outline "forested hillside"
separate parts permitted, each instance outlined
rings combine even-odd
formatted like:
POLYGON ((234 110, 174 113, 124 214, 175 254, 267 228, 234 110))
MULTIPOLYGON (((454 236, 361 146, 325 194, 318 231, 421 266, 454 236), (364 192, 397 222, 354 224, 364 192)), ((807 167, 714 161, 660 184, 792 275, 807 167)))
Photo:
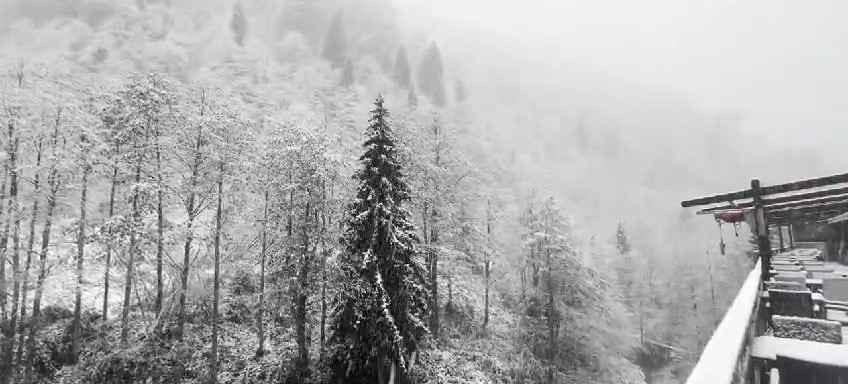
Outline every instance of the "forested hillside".
POLYGON ((747 234, 722 228, 728 255, 718 254, 719 229, 679 211, 679 199, 705 190, 733 188, 753 175, 779 180, 816 170, 814 156, 747 148, 759 139, 666 93, 547 59, 545 53, 435 19, 385 0, 6 0, 0 13, 0 97, 3 155, 0 285, 1 295, 0 382, 117 383, 269 383, 372 382, 449 383, 682 382, 749 269, 747 234))

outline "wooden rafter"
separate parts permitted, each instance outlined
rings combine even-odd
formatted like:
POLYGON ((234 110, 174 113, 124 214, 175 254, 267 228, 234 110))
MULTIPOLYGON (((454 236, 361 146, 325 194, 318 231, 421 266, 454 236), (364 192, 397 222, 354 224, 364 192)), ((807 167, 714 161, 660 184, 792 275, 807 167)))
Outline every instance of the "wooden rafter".
MULTIPOLYGON (((848 173, 824 177, 804 180, 788 183, 770 186, 765 186, 761 188, 761 196, 790 193, 806 189, 818 188, 836 184, 848 183, 848 173)), ((704 197, 683 201, 681 207, 692 207, 697 206, 728 203, 734 201, 754 198, 754 191, 750 189, 740 191, 704 197)))
POLYGON ((817 204, 808 204, 775 209, 768 208, 766 211, 768 214, 777 216, 789 212, 793 214, 814 213, 819 212, 839 210, 848 210, 848 200, 843 200, 841 201, 817 204))
MULTIPOLYGON (((763 201, 764 206, 771 206, 779 204, 819 198, 838 195, 848 195, 848 187, 840 187, 802 193, 793 194, 768 198, 764 198, 763 201)), ((703 209, 697 213, 701 214, 737 208, 737 209, 753 207, 753 201, 745 201, 733 205, 729 204, 703 209)))
POLYGON ((848 210, 831 210, 827 211, 823 211, 803 213, 798 213, 785 215, 771 216, 768 219, 770 224, 778 225, 791 224, 801 224, 812 223, 827 220, 840 215, 848 211, 848 210))
POLYGON ((833 203, 848 202, 848 195, 835 195, 837 196, 832 196, 815 199, 804 200, 780 204, 768 205, 765 206, 766 210, 771 211, 783 210, 784 209, 807 206, 833 203))

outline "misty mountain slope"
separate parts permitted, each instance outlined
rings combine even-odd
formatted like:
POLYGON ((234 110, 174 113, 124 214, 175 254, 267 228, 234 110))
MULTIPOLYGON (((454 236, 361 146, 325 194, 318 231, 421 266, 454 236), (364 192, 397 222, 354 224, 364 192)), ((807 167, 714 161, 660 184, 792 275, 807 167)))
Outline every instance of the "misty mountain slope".
MULTIPOLYGON (((443 340, 422 353, 423 382, 502 382, 545 379, 551 365, 557 367, 559 378, 590 382, 638 382, 642 380, 631 356, 641 330, 647 337, 691 350, 662 368, 666 379, 681 381, 714 326, 713 313, 723 312, 733 295, 711 299, 708 277, 694 272, 715 267, 717 284, 736 288, 745 276, 744 241, 730 241, 730 255, 717 257, 717 233, 713 223, 680 219, 679 199, 709 191, 738 188, 755 173, 772 181, 815 172, 814 156, 750 147, 759 140, 687 104, 676 95, 577 68, 566 60, 550 58, 539 47, 516 44, 507 37, 433 21, 426 30, 406 22, 410 17, 387 1, 240 2, 244 20, 236 21, 236 2, 198 1, 75 1, 76 11, 15 1, 2 26, 2 55, 12 67, 19 58, 46 64, 58 80, 110 91, 122 87, 129 72, 163 71, 173 78, 181 98, 191 107, 200 97, 199 87, 217 88, 227 103, 252 119, 251 129, 262 143, 277 126, 298 126, 328 138, 337 157, 345 159, 342 174, 352 175, 373 98, 385 94, 416 190, 412 215, 427 246, 442 247, 437 280, 439 304, 454 303, 453 313, 443 306, 443 340), (561 360, 548 362, 544 345, 545 325, 526 313, 533 308, 524 297, 529 239, 536 233, 524 225, 524 214, 552 194, 571 220, 570 245, 580 250, 579 280, 593 288, 568 286, 565 297, 578 297, 584 289, 605 294, 590 298, 601 310, 565 300, 561 360), (419 63, 427 56, 433 39, 442 51, 447 106, 439 107, 420 92, 419 63), (350 64, 323 59, 325 35, 339 13, 348 24, 350 64), (409 92, 392 82, 397 44, 406 46, 418 101, 413 109, 409 92), (436 142, 447 143, 441 166, 434 166, 432 132, 436 112, 439 116, 436 142), (616 226, 623 221, 634 251, 616 249, 616 226), (481 332, 487 284, 491 288, 489 332, 481 332), (427 204, 443 207, 434 219, 429 217, 427 204), (487 218, 493 222, 491 235, 484 234, 487 218), (468 98, 460 100, 459 83, 463 84, 468 98), (430 244, 434 227, 442 238, 430 244), (486 265, 490 265, 491 281, 486 283, 486 265), (693 299, 702 312, 690 310, 693 299), (487 200, 494 207, 487 216, 487 200)), ((213 214, 209 210, 197 225, 200 248, 189 278, 193 375, 202 375, 209 327, 201 321, 209 316, 213 214)), ((247 363, 263 372, 271 372, 297 354, 291 315, 291 272, 281 267, 272 300, 277 324, 270 326, 268 348, 276 360, 247 363)), ((232 248, 223 255, 224 266, 246 265, 252 276, 258 275, 256 224, 247 224, 261 215, 261 196, 251 192, 235 203, 246 217, 227 231, 232 248)), ((178 289, 185 216, 175 199, 165 212, 174 229, 168 231, 166 281, 169 288, 178 289)), ((254 325, 226 320, 224 329, 239 335, 226 341, 235 368, 253 352, 247 345, 257 332, 254 325)), ((155 245, 146 243, 135 290, 144 302, 155 289, 155 245)), ((49 278, 46 304, 68 302, 57 292, 73 285, 73 277, 56 268, 49 278)), ((308 318, 311 356, 318 356, 319 301, 312 291, 308 318)), ((62 254, 55 262, 72 272, 73 225, 62 221, 62 254)), ((89 220, 99 221, 107 218, 108 180, 100 180, 91 197, 101 204, 89 220)), ((92 247, 86 283, 98 288, 103 247, 92 247)), ((224 301, 235 298, 236 269, 223 268, 224 301)), ((76 192, 68 191, 59 210, 63 216, 75 217, 76 192)), ((114 305, 122 304, 122 273, 119 266, 113 277, 114 305)), ((85 307, 96 310, 97 289, 85 292, 85 307)), ((351 186, 340 183, 345 200, 352 196, 351 186)), ((119 199, 126 210, 129 193, 119 199)), ((138 324, 156 322, 144 317, 138 324)))

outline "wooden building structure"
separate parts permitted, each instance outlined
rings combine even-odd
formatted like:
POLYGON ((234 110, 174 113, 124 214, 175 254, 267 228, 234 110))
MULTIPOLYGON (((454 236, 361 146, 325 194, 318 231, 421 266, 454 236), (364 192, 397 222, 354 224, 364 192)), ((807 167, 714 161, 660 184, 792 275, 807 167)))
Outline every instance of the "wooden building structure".
MULTIPOLYGON (((779 270, 785 262, 797 260, 790 250, 796 247, 795 230, 802 227, 806 230, 811 225, 838 226, 844 240, 848 223, 848 173, 841 174, 774 185, 762 185, 759 179, 751 180, 750 187, 737 191, 692 199, 681 202, 682 207, 704 207, 697 214, 712 214, 716 220, 736 222, 741 221, 747 222, 756 238, 758 258, 757 264, 705 348, 687 383, 788 383, 787 378, 807 375, 811 378, 818 377, 821 372, 834 370, 838 383, 848 382, 848 345, 834 346, 837 355, 837 364, 819 369, 813 369, 810 362, 796 361, 784 355, 775 360, 785 368, 784 380, 780 380, 777 367, 763 373, 760 359, 755 365, 751 353, 766 341, 771 343, 797 340, 775 338, 765 333, 774 331, 772 327, 774 308, 767 305, 772 290, 767 287, 775 273, 772 262, 775 257, 779 270), (776 245, 772 240, 777 233, 776 245)), ((813 288, 809 288, 808 294, 823 296, 813 288)))

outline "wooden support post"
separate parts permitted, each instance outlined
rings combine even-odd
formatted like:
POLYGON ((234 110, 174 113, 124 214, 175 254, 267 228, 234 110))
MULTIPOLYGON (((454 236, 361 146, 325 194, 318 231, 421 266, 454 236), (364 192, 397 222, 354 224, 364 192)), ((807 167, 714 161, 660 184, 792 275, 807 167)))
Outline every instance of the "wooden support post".
POLYGON ((771 269, 771 255, 772 251, 768 231, 768 225, 762 202, 762 190, 759 179, 751 179, 751 187, 753 203, 754 203, 756 228, 754 230, 758 238, 759 255, 761 260, 761 277, 764 281, 769 279, 769 272, 771 269))
POLYGON ((790 248, 794 248, 795 247, 794 238, 794 232, 793 225, 791 224, 788 225, 788 230, 789 238, 790 248))
POLYGON ((842 222, 838 224, 839 240, 837 242, 839 245, 835 256, 828 256, 826 252, 825 256, 825 260, 841 262, 845 253, 843 245, 848 234, 848 222, 842 222))
POLYGON ((777 228, 779 239, 780 246, 780 250, 781 252, 785 251, 784 241, 783 234, 783 229, 782 225, 778 225, 777 228))

